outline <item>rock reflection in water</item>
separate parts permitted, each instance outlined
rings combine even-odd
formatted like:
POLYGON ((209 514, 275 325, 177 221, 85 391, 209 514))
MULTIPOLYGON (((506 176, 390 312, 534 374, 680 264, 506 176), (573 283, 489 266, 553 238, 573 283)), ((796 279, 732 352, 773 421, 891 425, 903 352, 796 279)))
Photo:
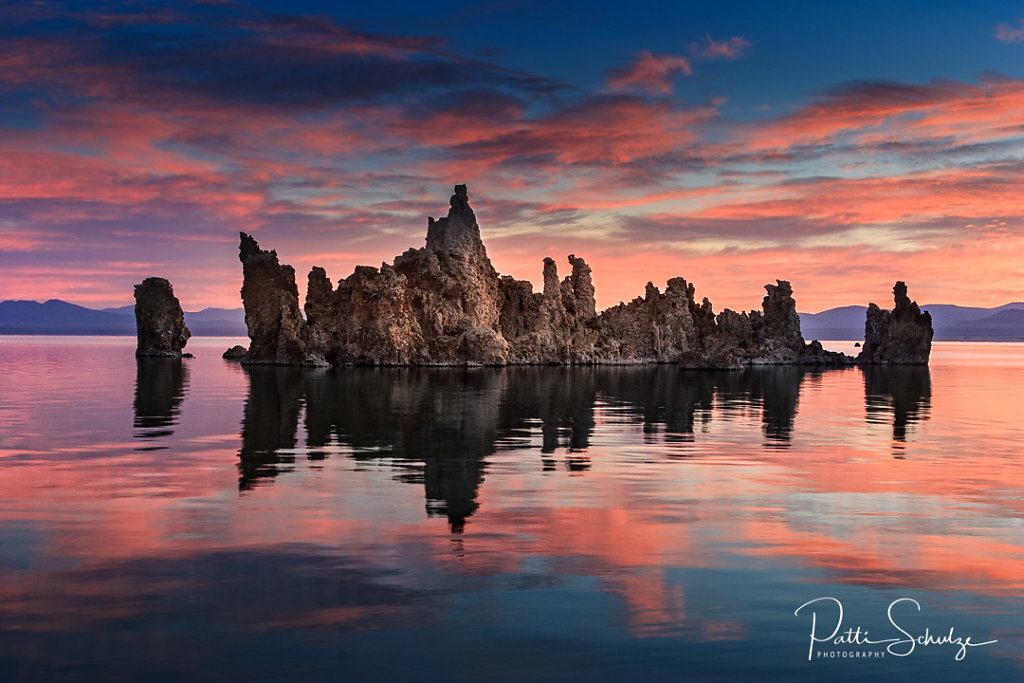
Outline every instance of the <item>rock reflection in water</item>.
POLYGON ((294 458, 292 451, 296 445, 297 426, 308 378, 304 372, 289 367, 260 366, 248 369, 249 391, 244 410, 241 435, 240 468, 239 489, 250 490, 260 478, 274 476, 283 471, 290 471, 294 458))
MULTIPOLYGON (((542 469, 558 469, 557 453, 564 452, 563 467, 572 473, 584 472, 591 467, 590 450, 598 411, 605 411, 603 418, 641 425, 648 443, 693 441, 695 428, 714 420, 734 420, 759 412, 766 446, 788 448, 793 435, 802 383, 819 379, 823 372, 860 372, 854 369, 827 370, 792 367, 764 367, 731 372, 683 371, 675 367, 577 367, 441 369, 415 368, 341 368, 330 371, 258 366, 246 368, 250 387, 243 418, 239 487, 244 490, 294 467, 295 453, 304 451, 309 459, 323 459, 333 444, 345 446, 355 460, 388 457, 400 467, 399 480, 424 485, 427 515, 446 515, 453 531, 459 532, 478 506, 477 495, 487 467, 486 459, 498 449, 534 449, 539 445, 542 469), (305 427, 305 448, 297 448, 300 419, 305 427)), ((875 367, 864 370, 869 416, 893 412, 894 440, 905 440, 906 426, 926 414, 930 391, 926 367, 875 367)))
POLYGON ((559 451, 565 451, 564 467, 570 471, 583 472, 590 467, 589 457, 584 453, 589 447, 595 424, 594 408, 599 396, 598 370, 589 367, 575 368, 552 366, 539 368, 509 368, 505 373, 507 380, 499 416, 502 435, 511 447, 532 448, 531 424, 539 420, 541 441, 540 450, 542 466, 545 471, 557 470, 558 462, 554 455, 559 451))
MULTIPOLYGON (((138 357, 134 400, 133 404, 135 437, 142 439, 153 440, 173 434, 171 427, 177 423, 179 411, 185 395, 188 379, 188 370, 181 358, 163 357, 138 357)), ((155 450, 165 448, 167 446, 152 444, 139 450, 155 450)))
POLYGON ((401 479, 425 486, 428 514, 445 514, 456 532, 477 507, 476 494, 483 475, 484 457, 493 453, 498 430, 498 405, 505 382, 503 374, 491 371, 350 368, 328 373, 283 367, 253 367, 246 370, 251 385, 245 408, 240 456, 240 489, 251 489, 259 480, 289 470, 294 460, 297 428, 303 406, 308 458, 323 459, 325 447, 334 442, 351 447, 356 460, 384 456, 412 464, 401 479))
POLYGON ((864 367, 866 418, 869 422, 887 422, 891 413, 893 428, 893 441, 899 443, 907 442, 908 427, 919 421, 927 420, 929 416, 931 397, 931 385, 929 368, 925 366, 892 365, 864 367))
MULTIPOLYGON (((670 372, 660 369, 622 369, 608 373, 601 387, 601 395, 619 403, 643 422, 646 434, 655 435, 663 427, 665 441, 693 441, 694 427, 711 422, 713 409, 718 406, 718 419, 729 419, 732 414, 760 410, 764 435, 770 446, 787 446, 791 438, 801 385, 805 377, 818 377, 824 370, 789 366, 779 367, 753 367, 740 371, 680 371, 670 372)), ((828 370, 832 372, 842 372, 850 370, 828 370)))
POLYGON ((484 458, 494 452, 497 438, 499 402, 505 386, 504 374, 490 370, 370 369, 350 369, 334 373, 311 375, 310 392, 307 402, 308 445, 315 448, 327 444, 333 432, 338 442, 352 447, 357 459, 375 457, 375 451, 414 464, 422 464, 422 470, 410 469, 403 479, 424 485, 428 515, 446 515, 453 531, 460 532, 466 520, 477 508, 476 496, 484 471, 484 458))
POLYGON ((762 421, 765 437, 769 445, 788 447, 791 441, 798 405, 801 386, 806 377, 816 377, 821 375, 821 370, 807 371, 801 368, 789 367, 777 367, 775 368, 756 368, 752 370, 749 392, 762 406, 762 421))

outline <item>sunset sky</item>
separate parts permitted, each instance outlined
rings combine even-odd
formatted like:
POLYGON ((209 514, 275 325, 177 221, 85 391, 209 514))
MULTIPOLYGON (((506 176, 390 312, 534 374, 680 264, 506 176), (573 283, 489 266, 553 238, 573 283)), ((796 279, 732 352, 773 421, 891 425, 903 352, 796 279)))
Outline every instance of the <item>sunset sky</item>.
POLYGON ((93 307, 131 304, 132 285, 151 275, 169 277, 185 309, 239 306, 238 230, 247 231, 295 267, 301 289, 310 266, 323 265, 333 281, 423 244, 428 216, 444 215, 453 183, 466 183, 492 261, 499 272, 540 283, 543 256, 553 256, 564 275, 571 252, 592 264, 599 308, 642 294, 645 282, 684 276, 720 310, 759 308, 765 282, 791 279, 800 311, 891 300, 892 282, 904 278, 917 302, 991 306, 1024 299, 1024 2, 691 3, 675 2, 307 2, 87 3, 14 0, 0 5, 0 300, 58 298, 93 307))

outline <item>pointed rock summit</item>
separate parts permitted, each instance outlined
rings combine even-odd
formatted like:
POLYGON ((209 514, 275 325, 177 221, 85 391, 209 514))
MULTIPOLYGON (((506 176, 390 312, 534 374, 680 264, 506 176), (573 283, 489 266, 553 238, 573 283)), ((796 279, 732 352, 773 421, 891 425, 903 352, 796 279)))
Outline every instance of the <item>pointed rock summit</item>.
POLYGON ((305 306, 300 312, 293 268, 279 263, 276 252, 262 250, 253 238, 241 233, 240 258, 244 268, 242 294, 251 344, 243 363, 269 363, 409 365, 634 363, 671 362, 690 367, 730 368, 753 364, 851 364, 853 359, 804 342, 789 281, 766 285, 763 310, 740 314, 727 309, 716 316, 708 299, 696 303, 694 286, 682 278, 670 279, 665 293, 649 282, 644 296, 598 314, 591 268, 582 257, 568 255, 568 275, 560 279, 555 259, 543 259, 543 290, 534 293, 532 283, 497 274, 488 257, 466 185, 455 185, 446 217, 428 220, 425 247, 405 251, 390 264, 357 267, 353 274, 333 285, 322 267, 313 267, 309 274, 305 306))
POLYGON ((473 211, 469 204, 467 185, 456 185, 450 200, 450 206, 447 216, 436 220, 428 217, 428 229, 426 239, 426 249, 437 254, 445 254, 463 256, 479 259, 490 265, 481 237, 480 229, 473 211))
POLYGON ((240 236, 239 258, 243 266, 243 286, 241 292, 245 313, 245 318, 251 343, 245 360, 251 363, 280 363, 313 362, 314 358, 307 355, 305 323, 300 312, 294 269, 290 266, 279 264, 276 251, 263 251, 254 238, 243 232, 240 236))

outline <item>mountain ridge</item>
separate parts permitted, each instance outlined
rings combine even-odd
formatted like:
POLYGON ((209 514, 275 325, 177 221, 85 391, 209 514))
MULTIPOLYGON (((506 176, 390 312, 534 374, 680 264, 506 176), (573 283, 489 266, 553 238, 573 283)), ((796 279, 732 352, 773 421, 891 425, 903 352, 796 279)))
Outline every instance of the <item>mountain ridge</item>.
MULTIPOLYGON (((1024 341, 1024 302, 1013 302, 992 308, 960 306, 951 304, 933 304, 921 306, 922 310, 930 313, 935 333, 933 341, 1024 341)), ((802 332, 807 339, 858 340, 863 338, 866 307, 853 305, 834 308, 816 313, 799 313, 802 332)))
MULTIPOLYGON (((131 336, 136 334, 133 305, 93 309, 57 299, 50 299, 45 302, 18 300, 0 301, 0 335, 25 334, 52 335, 98 335, 131 336)), ((990 308, 961 306, 952 304, 933 304, 920 307, 932 315, 936 341, 1024 341, 1024 302, 1013 302, 990 308)), ((863 338, 866 306, 851 305, 827 309, 817 313, 799 313, 802 333, 806 339, 859 340, 863 338)), ((185 313, 186 322, 194 336, 247 336, 243 310, 209 307, 185 313)))
MULTIPOLYGON (((24 334, 29 335, 74 335, 135 336, 136 328, 133 305, 101 309, 93 309, 56 299, 50 299, 44 302, 17 300, 7 300, 0 302, 0 335, 24 334)), ((185 321, 193 336, 218 336, 247 337, 243 308, 227 309, 208 307, 199 311, 185 312, 185 321)))

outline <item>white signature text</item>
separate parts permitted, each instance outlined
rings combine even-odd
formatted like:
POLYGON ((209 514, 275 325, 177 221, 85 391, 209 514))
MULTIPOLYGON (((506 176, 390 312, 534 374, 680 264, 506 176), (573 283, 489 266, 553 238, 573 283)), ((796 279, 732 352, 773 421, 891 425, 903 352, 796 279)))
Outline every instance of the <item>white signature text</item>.
POLYGON ((934 634, 927 628, 919 635, 915 635, 899 625, 895 612, 906 607, 905 603, 913 605, 920 612, 921 604, 911 598, 900 598, 889 604, 887 611, 889 624, 899 632, 900 636, 877 639, 870 638, 868 630, 858 625, 843 629, 843 604, 835 597, 819 597, 804 603, 794 611, 794 615, 798 616, 803 612, 809 611, 811 615, 808 660, 813 658, 816 644, 827 643, 838 646, 885 646, 885 651, 892 656, 905 657, 913 653, 917 646, 947 645, 956 647, 955 661, 960 661, 964 659, 969 648, 994 644, 997 640, 973 642, 970 636, 958 635, 952 626, 947 630, 934 634), (819 626, 819 622, 830 624, 827 613, 819 620, 819 609, 832 613, 834 624, 830 632, 828 626, 819 626))

